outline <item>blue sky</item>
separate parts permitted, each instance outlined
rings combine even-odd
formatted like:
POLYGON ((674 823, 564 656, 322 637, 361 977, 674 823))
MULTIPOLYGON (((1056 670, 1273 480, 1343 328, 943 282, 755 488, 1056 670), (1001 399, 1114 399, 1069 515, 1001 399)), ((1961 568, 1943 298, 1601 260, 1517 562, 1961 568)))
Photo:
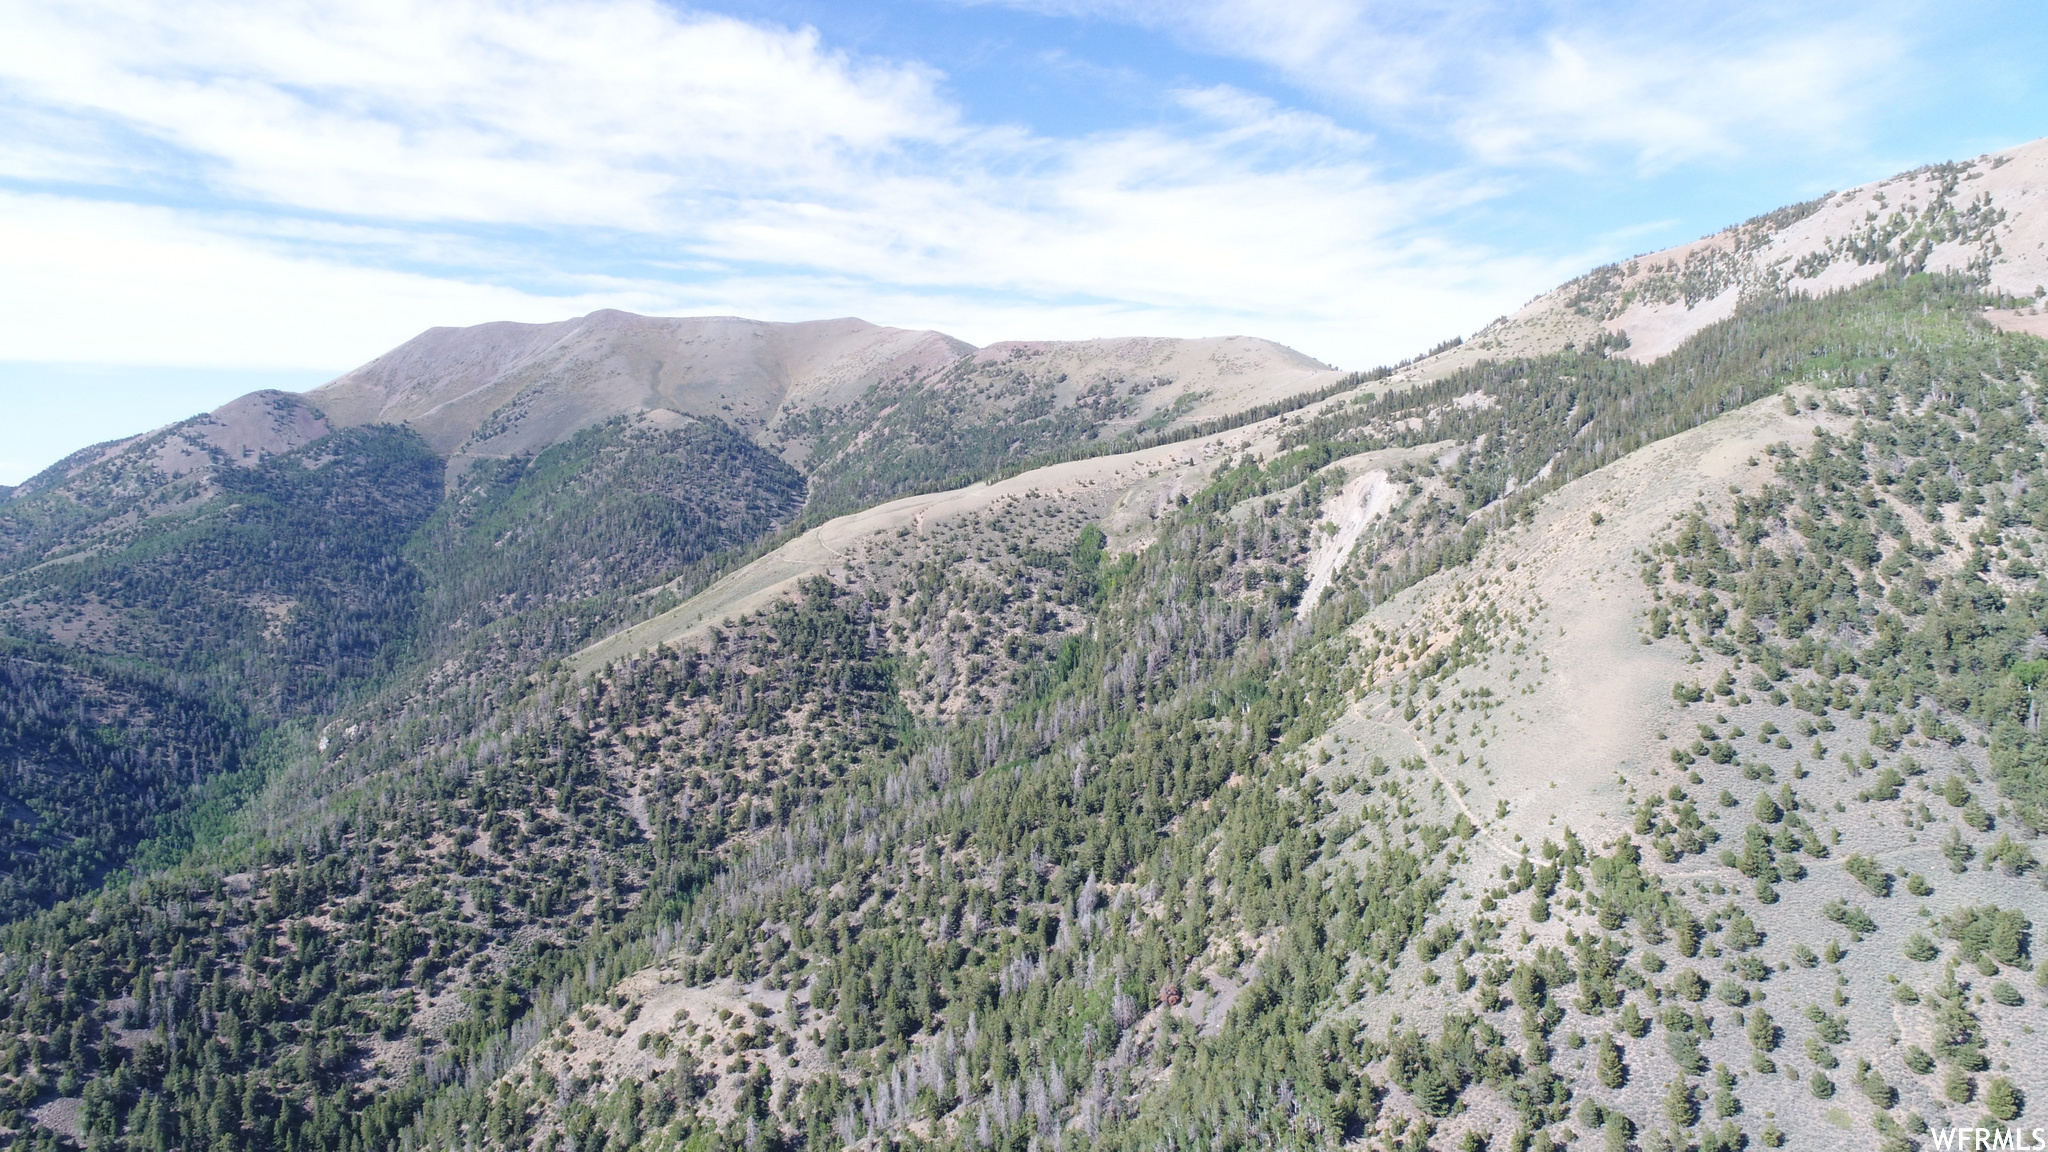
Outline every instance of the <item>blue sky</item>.
POLYGON ((434 325, 561 318, 600 307, 789 320, 846 314, 970 339, 1253 333, 1348 368, 1386 362, 1481 325, 1590 265, 1694 238, 1763 210, 1912 167, 2048 136, 2048 27, 2036 3, 1672 4, 1075 0, 837 4, 792 0, 676 5, 650 0, 271 0, 267 3, 10 0, 0 64, 0 483, 14 483, 77 446, 148 428, 259 386, 308 387, 434 325))

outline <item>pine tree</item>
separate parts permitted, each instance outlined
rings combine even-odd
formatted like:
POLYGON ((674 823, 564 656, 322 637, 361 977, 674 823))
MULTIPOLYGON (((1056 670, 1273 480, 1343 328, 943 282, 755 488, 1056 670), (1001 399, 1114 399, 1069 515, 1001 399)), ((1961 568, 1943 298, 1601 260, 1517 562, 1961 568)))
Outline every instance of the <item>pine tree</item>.
POLYGON ((2021 1094, 2007 1078, 1998 1077, 1991 1080, 1986 1090, 1984 1099, 1985 1107, 1994 1118, 2001 1121, 2010 1121, 2018 1117, 2023 1109, 2021 1094))
POLYGON ((1627 1116, 1618 1111, 1609 1110, 1606 1114, 1602 1128, 1603 1132, 1603 1145, 1606 1152, 1628 1152, 1635 1128, 1627 1116))
POLYGON ((1601 1084, 1609 1088, 1620 1088, 1625 1084, 1627 1077, 1627 1068, 1623 1058, 1624 1051, 1611 1036, 1603 1036, 1599 1043, 1596 1064, 1596 1074, 1601 1084))
POLYGON ((1683 1129, 1692 1127, 1698 1119, 1698 1107, 1692 1088, 1683 1078, 1672 1080, 1667 1090, 1664 1103, 1666 1117, 1674 1128, 1683 1129))
POLYGON ((1632 999, 1624 1007, 1618 1021, 1619 1027, 1627 1035, 1638 1039, 1648 1034, 1650 1021, 1642 1016, 1635 1003, 1632 999))
POLYGON ((1760 1052, 1769 1052, 1777 1047, 1781 1032, 1767 1011, 1758 1007, 1751 1014, 1747 1029, 1747 1035, 1753 1047, 1760 1052))

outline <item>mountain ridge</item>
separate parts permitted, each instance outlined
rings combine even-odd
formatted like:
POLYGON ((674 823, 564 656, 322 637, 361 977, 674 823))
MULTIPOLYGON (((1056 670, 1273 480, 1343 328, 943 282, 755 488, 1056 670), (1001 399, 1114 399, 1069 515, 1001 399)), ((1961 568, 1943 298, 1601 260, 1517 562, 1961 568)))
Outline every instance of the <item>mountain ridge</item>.
POLYGON ((1929 165, 1770 212, 1690 242, 1603 266, 1553 289, 1464 339, 1458 347, 1420 361, 1401 376, 1438 374, 1483 358, 1538 354, 1566 346, 1624 337, 1630 342, 1621 355, 1654 360, 1709 323, 1726 318, 1744 300, 1778 291, 1810 295, 1840 290, 1882 275, 1888 267, 1982 275, 1990 288, 2010 295, 2039 298, 2048 273, 2048 140, 2036 140, 1969 160, 1929 165))
MULTIPOLYGON (((810 446, 772 428, 798 411, 843 406, 880 381, 899 374, 928 375, 966 355, 982 362, 1033 353, 1102 372, 1091 360, 1136 362, 1130 349, 1246 342, 1285 364, 1310 372, 1335 370, 1290 349, 1245 337, 1003 341, 980 349, 942 333, 882 327, 852 317, 787 323, 728 316, 652 317, 605 308, 584 316, 540 324, 500 321, 463 328, 434 328, 302 395, 338 427, 381 421, 412 423, 439 453, 454 460, 535 452, 605 418, 653 407, 727 420, 801 464, 810 446), (697 358, 694 367, 671 367, 678 352, 697 358), (739 345, 759 345, 770 354, 735 350, 739 345)), ((2011 296, 2038 297, 2048 273, 2048 139, 1953 163, 1934 164, 1765 214, 1691 242, 1603 266, 1552 290, 1447 348, 1416 357, 1391 372, 1396 385, 1433 377, 1491 356, 1540 355, 1570 346, 1619 342, 1617 354, 1647 362, 1758 293, 1825 293, 1861 283, 1891 267, 1984 275, 1990 287, 2011 296)), ((2024 308, 1997 321, 2031 331, 2045 322, 2024 308)), ((25 495, 51 483, 48 472, 15 489, 25 495)), ((132 436, 82 451, 118 451, 132 436)), ((231 419, 243 398, 214 413, 231 419)))
POLYGON ((880 328, 853 319, 774 324, 733 317, 656 318, 603 309, 576 319, 541 325, 488 324, 464 329, 435 329, 307 394, 314 403, 335 409, 342 424, 389 421, 415 423, 436 449, 455 458, 477 452, 499 455, 536 451, 587 424, 641 406, 665 406, 690 415, 718 415, 745 429, 770 422, 792 393, 819 403, 899 372, 929 370, 968 351, 970 346, 937 333, 880 328), (515 402, 524 410, 487 428, 485 423, 515 402))

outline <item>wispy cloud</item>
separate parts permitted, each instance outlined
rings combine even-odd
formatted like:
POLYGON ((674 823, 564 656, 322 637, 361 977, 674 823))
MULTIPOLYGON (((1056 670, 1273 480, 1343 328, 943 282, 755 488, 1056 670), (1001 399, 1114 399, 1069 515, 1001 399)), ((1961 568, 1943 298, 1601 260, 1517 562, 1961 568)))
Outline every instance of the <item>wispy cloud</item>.
MULTIPOLYGON (((220 191, 305 209, 407 220, 564 224, 643 229, 668 228, 701 193, 836 179, 849 160, 875 158, 912 144, 942 145, 958 134, 949 110, 933 96, 930 72, 912 64, 862 65, 823 48, 814 33, 760 28, 724 17, 676 15, 649 0, 538 4, 383 0, 344 4, 203 2, 172 5, 68 2, 24 5, 0 55, 0 69, 22 101, 156 140, 192 162, 195 174, 220 191)), ((168 157, 143 152, 132 162, 161 168, 168 157)))
POLYGON ((1620 149, 1648 169, 1777 144, 1838 146, 1884 91, 1906 52, 1886 6, 1647 3, 1424 3, 1396 0, 1005 0, 1011 7, 1128 22, 1168 32, 1199 49, 1267 65, 1295 85, 1362 109, 1413 132, 1442 134, 1484 163, 1588 163, 1596 153, 1620 149))
POLYGON ((648 0, 187 4, 75 2, 17 5, 15 33, 0 43, 0 95, 18 112, 0 166, 31 191, 8 210, 19 243, 0 291, 22 309, 0 320, 0 358, 86 358, 60 349, 93 329, 95 356, 117 361, 349 364, 428 324, 556 315, 600 303, 659 310, 743 310, 780 318, 853 311, 895 324, 944 321, 966 338, 1257 331, 1347 364, 1411 350, 1550 280, 1559 269, 1444 240, 1430 223, 1499 189, 1470 175, 1386 176, 1367 135, 1229 86, 1179 92, 1179 115, 1142 127, 1062 139, 968 119, 940 94, 940 76, 919 62, 864 59, 831 49, 816 33, 674 10, 648 0), (109 310, 144 319, 109 332, 100 321, 109 310))

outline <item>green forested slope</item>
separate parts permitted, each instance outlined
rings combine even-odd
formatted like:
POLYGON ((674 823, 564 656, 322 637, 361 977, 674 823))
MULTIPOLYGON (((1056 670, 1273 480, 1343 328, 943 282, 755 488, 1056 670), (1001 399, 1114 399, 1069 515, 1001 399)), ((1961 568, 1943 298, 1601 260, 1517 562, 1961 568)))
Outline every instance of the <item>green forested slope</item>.
POLYGON ((76 557, 86 551, 116 547, 159 516, 187 510, 213 493, 210 483, 217 470, 244 466, 302 445, 327 431, 324 419, 300 397, 274 390, 249 394, 211 414, 202 414, 124 441, 111 441, 77 451, 11 490, 0 504, 0 572, 11 573, 59 557, 76 557))
POLYGON ((1859 316, 1844 325, 1844 346, 1807 368, 1808 379, 1855 387, 1855 423, 1847 438, 1824 435, 1805 454, 1781 450, 1780 482, 1740 501, 1732 524, 1695 523, 1645 566, 1652 578, 1678 580, 1669 615, 1655 620, 1657 634, 1672 626, 1710 648, 1746 653, 1774 681, 1785 667, 1822 671, 1820 707, 1842 698, 1888 717, 1891 749, 1919 726, 1941 739, 1959 740, 1962 734, 1911 708, 1916 699, 1975 722, 1989 737, 2001 791, 2021 805, 2023 823, 2036 827, 2048 818, 2048 748, 2040 734, 2034 692, 2048 668, 2048 586, 2041 585, 2037 551, 2048 524, 2048 477, 2034 423, 2042 361, 2039 341, 1992 333, 1956 308, 1919 319, 1859 316))
MULTIPOLYGON (((640 589, 723 551, 743 548, 792 519, 804 496, 804 479, 795 470, 720 423, 691 420, 666 428, 643 418, 619 417, 532 457, 474 464, 410 549, 431 587, 426 608, 436 628, 471 628, 530 609, 640 589)), ((685 596, 704 584, 702 576, 678 590, 685 596)))
MULTIPOLYGON (((1790 873, 1819 817, 1816 792, 1762 821, 1774 782, 1715 754, 1732 729, 1671 745, 1700 781, 1639 806, 1635 842, 1586 844, 1564 828, 1499 875, 1477 865, 1480 831, 1429 771, 1375 760, 1334 778, 1302 752, 1364 689, 1360 670, 1405 641, 1352 627, 1404 586, 1462 564, 1555 488, 1649 442, 1781 389, 1861 388, 1862 430, 1784 459, 1781 488, 1745 496, 1736 522, 1681 526, 1644 561, 1665 607, 1644 630, 1762 677, 1698 687, 1881 718, 1887 732, 1940 739, 1981 724, 2009 804, 1969 791, 2014 847, 1969 849, 2017 872, 2038 805, 2033 535, 1897 533, 1874 497, 2018 527, 2039 517, 2033 396, 2039 344, 1987 331, 1969 285, 1914 276, 1822 300, 1759 302, 1654 366, 1607 360, 1598 349, 1471 369, 1422 391, 1368 397, 1287 428, 1278 456, 1218 460, 1207 486, 1164 508, 1144 552, 1105 557, 1100 532, 995 520, 957 545, 900 538, 898 562, 855 585, 824 582, 685 651, 664 650, 579 681, 546 657, 635 607, 627 595, 747 545, 794 510, 795 479, 715 427, 602 427, 532 461, 484 467, 436 510, 394 500, 410 527, 345 572, 400 573, 437 638, 394 651, 432 661, 364 672, 362 693, 293 687, 309 713, 266 742, 270 789, 179 865, 22 919, 6 930, 0 1126, 55 1139, 27 1110, 75 1098, 80 1143, 141 1148, 822 1147, 869 1142, 968 1148, 1420 1146, 1485 1112, 1498 1148, 1559 1139, 1727 1148, 1781 1131, 1739 1108, 1737 1074, 1763 1076, 1797 1007, 1753 1012, 1755 989, 1798 986, 1754 962, 1766 863, 1785 902, 1808 899, 1790 873), (1347 455, 1391 447, 1402 495, 1321 605, 1297 620, 1298 568, 1347 455), (1361 1006, 1420 964, 1462 999, 1377 1032, 1360 1028, 1361 1006), (917 671, 937 634, 1003 685, 936 709, 917 671), (735 1010, 649 1024, 619 981, 658 964, 660 986, 735 1010), (1769 826, 1717 865, 1699 809, 1725 781, 1729 802, 1769 826), (1667 855, 1744 885, 1709 908, 1657 878, 1667 855), (591 1061, 631 1028, 642 1035, 633 1076, 591 1061), (1526 928, 1573 915, 1570 945, 1527 947, 1526 928), (1969 556, 1962 574, 1929 576, 1937 553, 1969 556)), ((261 572, 263 555, 221 505, 143 546, 34 585, 37 605, 117 601, 117 573, 161 574, 176 555, 211 573, 261 572)), ((1031 408, 1001 418, 825 471, 814 482, 856 504, 957 466, 1000 467, 1031 408)), ((1469 614, 1412 654, 1402 700, 1429 709, 1455 673, 1505 649, 1523 624, 1499 607, 1469 614)), ((2025 971, 2029 953, 1997 908, 1946 929, 1958 960, 2025 971)), ((227 575, 151 610, 166 618, 262 623, 221 607, 227 575)), ((241 503, 303 491, 299 473, 261 474, 241 503)), ((1940 1060, 1972 1065, 1965 1004, 1940 1060)), ((204 674, 227 657, 190 645, 163 659, 204 674)), ((341 621, 353 586, 309 582, 341 621)), ((1873 1102, 1893 1087, 1868 1063, 1854 1081, 1873 1102)), ((1806 908, 1856 932, 1851 903, 1806 908)), ((56 742, 50 717, 16 730, 56 742)), ((1922 979, 1942 1005, 1966 991, 1922 979)))
POLYGON ((193 815, 185 805, 201 782, 242 771, 242 755, 253 739, 255 722, 231 701, 188 694, 166 678, 109 661, 92 659, 49 645, 10 640, 0 651, 0 763, 6 766, 0 842, 7 863, 0 879, 0 919, 11 920, 57 901, 86 895, 146 839, 177 833, 193 815))
MULTIPOLYGON (((270 719, 332 710, 351 689, 400 666, 419 610, 420 580, 399 551, 438 501, 441 467, 408 432, 369 428, 330 437, 309 448, 211 474, 158 515, 100 536, 100 544, 74 559, 27 568, 0 580, 9 675, 0 697, 14 812, 3 878, 7 917, 90 890, 148 840, 165 838, 165 852, 191 836, 193 820, 214 821, 258 780, 215 781, 247 774, 270 719)), ((32 498, 61 509, 75 494, 58 490, 32 498)), ((162 485, 138 493, 137 508, 159 499, 162 485)), ((32 508, 16 521, 54 522, 32 508)))
POLYGON ((807 518, 818 521, 911 493, 959 487, 1020 463, 1091 450, 1114 450, 1110 443, 1098 443, 1113 427, 1121 430, 1118 440, 1134 440, 1177 419, 1198 398, 1184 395, 1179 405, 1137 423, 1138 399, 1153 382, 1117 376, 1097 381, 1076 396, 1065 372, 1019 353, 1006 358, 962 357, 946 370, 924 377, 879 382, 850 404, 789 414, 777 423, 776 434, 809 442, 806 465, 813 491, 807 518))
POLYGON ((438 653, 559 651, 633 607, 623 596, 701 568, 700 585, 723 553, 746 546, 794 514, 803 482, 781 462, 715 424, 662 429, 614 421, 536 459, 487 463, 456 499, 443 500, 443 464, 408 430, 376 426, 345 431, 244 466, 221 461, 203 474, 172 478, 115 460, 87 474, 78 486, 50 485, 8 511, 29 555, 77 546, 58 529, 70 522, 86 533, 84 553, 0 577, 6 632, 18 640, 5 693, 16 822, 4 877, 7 916, 84 892, 152 837, 184 842, 192 819, 216 820, 218 803, 194 791, 249 790, 208 781, 275 758, 260 745, 272 720, 332 715, 353 697, 399 682, 438 653))
POLYGON ((203 502, 145 521, 112 547, 16 573, 0 586, 11 607, 9 627, 58 637, 81 649, 180 672, 277 714, 333 708, 343 685, 390 669, 405 651, 419 606, 421 582, 401 550, 439 502, 442 465, 411 432, 369 427, 336 434, 300 450, 213 473, 203 502))

